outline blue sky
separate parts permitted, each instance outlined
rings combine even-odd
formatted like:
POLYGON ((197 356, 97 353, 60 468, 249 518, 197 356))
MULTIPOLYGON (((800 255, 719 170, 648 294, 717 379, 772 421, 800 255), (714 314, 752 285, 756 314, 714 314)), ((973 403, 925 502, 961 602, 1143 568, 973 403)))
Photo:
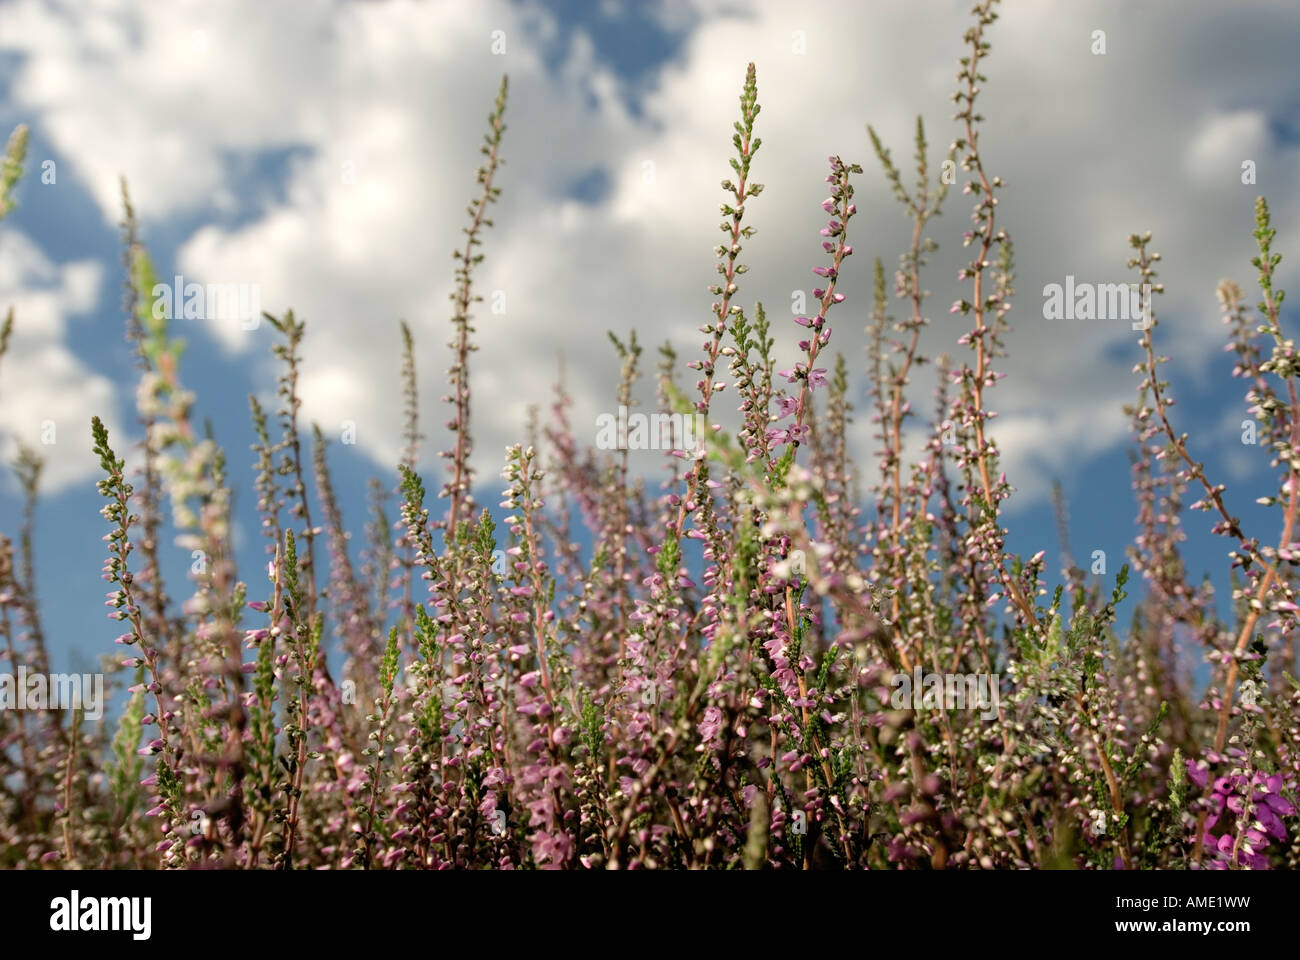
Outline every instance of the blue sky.
MULTIPOLYGON (((528 405, 546 405, 563 354, 580 437, 594 442, 596 415, 612 410, 616 372, 604 331, 636 329, 647 346, 670 338, 686 360, 708 315, 718 204, 745 63, 757 62, 761 113, 756 178, 768 188, 754 203, 742 303, 761 299, 779 319, 818 261, 825 158, 832 152, 862 164, 855 248, 833 344, 861 372, 873 255, 892 268, 909 230, 873 158, 864 125, 873 124, 901 162, 910 157, 913 118, 924 115, 936 162, 956 133, 948 103, 968 2, 887 2, 840 5, 720 2, 624 3, 96 3, 0 2, 0 126, 29 125, 28 175, 0 232, 0 308, 15 305, 14 346, 0 364, 0 452, 8 462, 20 437, 48 457, 47 487, 38 515, 38 589, 57 664, 89 666, 117 634, 101 606, 102 523, 89 440, 89 416, 103 416, 121 453, 136 439, 132 358, 123 339, 116 177, 128 176, 147 244, 164 278, 257 284, 265 310, 292 308, 308 322, 304 417, 324 428, 344 517, 360 537, 368 476, 391 479, 400 441, 399 318, 411 323, 419 348, 426 485, 437 489, 452 263, 485 119, 502 72, 512 76, 499 203, 479 290, 505 293, 505 314, 480 311, 474 394, 480 503, 497 503, 501 448, 521 438, 528 405), (356 446, 337 442, 343 421, 357 423, 356 446), (56 443, 40 445, 40 424, 55 421, 56 443), (54 161, 55 182, 41 183, 43 162, 54 161)), ((1013 550, 1058 552, 1049 485, 1058 478, 1069 500, 1073 547, 1081 559, 1102 548, 1116 571, 1134 530, 1123 405, 1135 394, 1136 335, 1114 321, 1044 321, 1041 291, 1048 282, 1126 282, 1127 234, 1150 229, 1163 256, 1157 344, 1169 356, 1177 421, 1252 533, 1272 541, 1280 524, 1252 501, 1274 489, 1264 450, 1238 442, 1245 408, 1226 353, 1213 288, 1221 277, 1237 279, 1253 304, 1252 202, 1260 192, 1272 199, 1283 285, 1295 288, 1300 252, 1300 73, 1300 10, 1267 3, 1044 4, 1010 0, 993 28, 983 104, 985 166, 1009 182, 999 211, 1019 254, 1007 376, 993 393, 998 438, 1016 494, 1009 511, 1013 550), (1255 162, 1257 184, 1241 184, 1244 160, 1255 162), (1094 30, 1106 31, 1106 54, 1092 53, 1094 30)), ((226 451, 236 486, 243 578, 256 582, 260 570, 246 397, 274 395, 269 331, 218 320, 177 322, 188 345, 182 374, 226 451)), ((957 353, 960 238, 970 208, 955 190, 931 233, 941 246, 929 269, 925 354, 957 353)), ((1226 541, 1208 537, 1205 514, 1187 516, 1189 567, 1212 573, 1226 596, 1226 541)), ((11 476, 0 479, 0 532, 17 534, 20 504, 11 476)), ((170 593, 184 597, 188 551, 170 553, 170 593)), ((796 326, 777 322, 782 360, 793 359, 796 326)), ((917 376, 913 404, 928 412, 932 381, 917 376)), ((854 449, 868 453, 870 426, 858 417, 854 449)), ((648 374, 638 396, 654 399, 648 374)))

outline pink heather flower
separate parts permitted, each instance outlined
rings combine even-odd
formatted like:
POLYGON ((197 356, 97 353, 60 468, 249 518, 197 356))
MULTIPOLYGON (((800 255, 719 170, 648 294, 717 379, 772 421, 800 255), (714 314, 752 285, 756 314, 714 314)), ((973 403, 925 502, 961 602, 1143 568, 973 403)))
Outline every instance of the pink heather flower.
POLYGON ((723 723, 723 715, 721 709, 716 706, 709 706, 705 711, 697 727, 704 748, 710 750, 720 747, 719 736, 723 723))

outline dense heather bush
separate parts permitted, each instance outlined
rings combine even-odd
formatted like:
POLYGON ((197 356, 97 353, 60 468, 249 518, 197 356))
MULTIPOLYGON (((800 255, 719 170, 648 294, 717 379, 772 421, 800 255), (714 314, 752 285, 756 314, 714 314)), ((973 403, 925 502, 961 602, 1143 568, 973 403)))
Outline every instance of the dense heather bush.
MULTIPOLYGON (((658 494, 630 475, 627 450, 600 454, 572 430, 563 389, 531 442, 506 451, 502 531, 474 499, 470 430, 473 279, 501 172, 506 83, 494 105, 456 273, 444 483, 432 499, 420 475, 416 345, 404 327, 403 392, 407 415, 396 524, 384 481, 373 482, 365 551, 353 558, 319 429, 308 452, 297 387, 304 322, 272 316, 282 369, 275 412, 251 400, 258 508, 270 566, 238 577, 231 547, 231 488, 221 448, 196 426, 177 341, 150 307, 154 278, 124 187, 128 333, 139 361, 143 470, 130 476, 98 418, 91 435, 103 472, 107 597, 127 693, 109 731, 73 711, 0 711, 0 862, 7 866, 310 868, 1292 867, 1300 858, 1295 828, 1300 694, 1292 678, 1300 456, 1296 349, 1282 332, 1268 206, 1257 201, 1258 319, 1235 284, 1219 291, 1248 406, 1275 455, 1281 532, 1275 548, 1239 526, 1227 490, 1206 472, 1174 416, 1153 316, 1141 334, 1132 418, 1138 527, 1129 558, 1145 589, 1130 629, 1115 623, 1129 568, 1105 584, 1070 562, 1054 585, 1041 551, 1027 560, 1007 553, 1003 515, 1011 487, 999 468, 990 398, 1012 337, 1013 245, 997 219, 1004 183, 983 166, 976 108, 994 0, 977 5, 957 78, 958 136, 937 173, 918 121, 914 187, 872 130, 878 161, 915 230, 892 284, 904 317, 891 318, 885 271, 877 259, 867 369, 879 457, 869 469, 849 462, 850 361, 830 353, 833 323, 848 319, 836 282, 854 251, 856 165, 831 156, 813 315, 798 318, 800 361, 777 371, 774 329, 760 306, 741 308, 742 247, 755 231, 758 89, 752 64, 740 95, 711 318, 687 388, 670 345, 658 369, 659 426, 713 422, 728 395, 741 413, 736 434, 705 428, 700 448, 673 450, 658 494), (930 229, 953 181, 972 202, 966 297, 951 308, 970 320, 956 362, 939 356, 940 384, 920 459, 904 462, 904 427, 920 415, 906 389, 917 366, 930 229), (1190 581, 1180 555, 1184 510, 1205 511, 1234 548, 1232 619, 1222 619, 1209 586, 1190 581), (159 540, 172 533, 198 556, 190 597, 171 597, 160 580, 159 540), (1209 689, 1194 691, 1175 668, 1175 643, 1199 643, 1209 664, 1209 689)), ((0 537, 0 625, 9 664, 50 670, 33 590, 31 514, 41 463, 28 455, 17 464, 30 506, 16 545, 0 537)), ((611 336, 623 369, 616 403, 627 407, 643 361, 639 342, 611 336)), ((1158 289, 1150 235, 1132 237, 1134 279, 1158 289)), ((2 214, 24 158, 22 132, 10 143, 0 199, 2 214)))

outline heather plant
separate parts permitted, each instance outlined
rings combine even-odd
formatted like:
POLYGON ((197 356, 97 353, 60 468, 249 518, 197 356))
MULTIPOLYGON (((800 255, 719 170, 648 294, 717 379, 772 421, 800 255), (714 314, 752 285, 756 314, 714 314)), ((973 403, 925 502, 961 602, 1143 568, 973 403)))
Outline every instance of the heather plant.
MULTIPOLYGON (((140 373, 136 408, 144 436, 132 471, 97 417, 90 426, 105 520, 107 605, 126 655, 104 667, 123 689, 111 724, 90 725, 84 712, 0 710, 0 863, 10 867, 358 869, 1285 868, 1297 866, 1300 688, 1293 677, 1300 494, 1300 362, 1284 327, 1269 205, 1256 205, 1256 309, 1232 280, 1217 288, 1245 404, 1273 457, 1279 532, 1247 531, 1176 415, 1149 295, 1135 356, 1136 399, 1130 406, 1136 522, 1128 563, 1110 581, 1085 574, 1064 546, 1063 570, 1010 551, 1006 523, 1012 485, 1000 465, 993 392, 1014 343, 1015 250, 999 214, 1010 187, 986 167, 977 108, 997 0, 975 5, 953 96, 957 134, 937 167, 918 117, 912 185, 875 129, 866 128, 884 179, 913 229, 891 279, 874 256, 865 361, 831 352, 832 328, 854 315, 838 282, 871 238, 853 200, 864 166, 829 156, 824 228, 808 241, 814 304, 788 331, 740 299, 759 196, 758 69, 747 66, 734 128, 710 312, 700 349, 682 364, 676 344, 659 346, 653 423, 664 469, 648 478, 632 474, 626 439, 605 450, 575 429, 563 378, 551 405, 504 454, 497 512, 479 506, 471 467, 475 281, 504 163, 507 82, 501 80, 455 261, 441 482, 431 489, 419 470, 419 344, 404 322, 399 374, 405 425, 395 473, 371 481, 356 552, 321 428, 300 423, 302 353, 311 325, 290 311, 275 318, 276 410, 250 397, 254 503, 269 562, 237 572, 231 532, 236 488, 217 439, 198 427, 180 340, 151 304, 155 276, 123 185, 126 330, 140 373), (970 325, 947 354, 922 355, 932 234, 959 171, 970 211, 963 296, 950 307, 970 325), (1226 612, 1183 560, 1184 512, 1211 514, 1210 531, 1230 539, 1233 593, 1226 612), (179 603, 162 583, 159 544, 169 534, 194 560, 179 603), (873 428, 875 464, 855 463, 849 433, 859 395, 873 428), (932 398, 912 397, 915 371, 931 363, 939 376, 932 398), (1117 622, 1133 573, 1142 589, 1131 625, 1117 622), (1187 646, 1205 660, 1197 677, 1177 667, 1187 646), (778 370, 776 344, 795 342, 799 360, 778 370), (705 424, 693 445, 671 441, 689 421, 705 424)), ((48 673, 49 660, 34 591, 32 519, 42 464, 28 452, 15 465, 28 505, 16 542, 0 536, 0 635, 7 664, 48 673)), ((619 409, 630 407, 645 352, 634 331, 612 331, 619 409)), ((1137 282, 1160 294, 1150 233, 1129 237, 1137 282)), ((0 217, 20 174, 26 133, 19 128, 0 174, 0 217)), ((0 361, 14 323, 11 310, 0 333, 0 361)))

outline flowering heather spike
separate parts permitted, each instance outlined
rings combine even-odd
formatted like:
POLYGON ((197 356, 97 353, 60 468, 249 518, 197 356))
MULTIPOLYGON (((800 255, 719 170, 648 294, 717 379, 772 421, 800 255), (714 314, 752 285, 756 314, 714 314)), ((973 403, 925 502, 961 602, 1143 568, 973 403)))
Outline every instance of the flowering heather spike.
MULTIPOLYGON (((21 567, 14 580, 20 587, 20 608, 31 646, 31 661, 40 672, 49 673, 49 658, 37 598, 37 589, 35 579, 35 521, 40 489, 40 480, 46 461, 31 448, 20 442, 18 446, 18 456, 12 465, 23 493, 23 517, 19 540, 21 567)), ((48 719, 56 725, 60 723, 59 715, 51 713, 48 719)))
POLYGON ((318 425, 313 424, 313 460, 318 496, 324 513, 329 545, 329 592, 333 616, 343 650, 348 659, 343 673, 354 680, 361 689, 368 690, 373 686, 375 663, 381 653, 380 643, 381 629, 372 622, 369 603, 362 585, 358 581, 348 549, 348 536, 335 495, 327 461, 327 443, 318 425))
POLYGON ((381 839, 380 832, 376 827, 377 805, 382 788, 383 760, 387 753, 386 745, 391 738, 387 732, 393 705, 394 686, 398 670, 398 646, 397 627, 390 628, 387 644, 379 671, 379 695, 374 702, 378 712, 370 718, 377 728, 369 735, 375 746, 365 748, 364 755, 374 757, 367 769, 367 776, 369 783, 369 796, 359 836, 361 844, 357 852, 357 859, 364 868, 370 868, 372 847, 377 840, 381 839))
POLYGON ((134 680, 136 689, 132 692, 120 719, 112 743, 114 761, 107 770, 114 803, 114 826, 116 830, 127 829, 134 831, 138 821, 134 815, 140 800, 140 782, 144 759, 137 753, 146 718, 146 696, 143 686, 145 667, 141 664, 135 668, 134 680))
MULTIPOLYGON (((751 164, 762 143, 761 138, 753 136, 754 121, 762 110, 757 98, 756 66, 751 62, 747 67, 745 82, 740 97, 741 119, 733 124, 735 131, 731 140, 737 155, 728 161, 738 182, 725 179, 721 182, 722 189, 730 195, 731 201, 721 205, 723 232, 729 235, 728 242, 715 247, 714 252, 719 259, 715 265, 716 272, 722 276, 723 282, 710 287, 710 293, 719 298, 711 306, 716 321, 700 328, 712 338, 705 343, 706 359, 688 363, 688 367, 702 372, 702 378, 695 383, 701 397, 695 404, 695 411, 703 415, 707 425, 714 386, 716 366, 723 349, 723 341, 729 317, 740 314, 740 307, 732 301, 738 289, 737 278, 748 270, 747 266, 737 261, 742 248, 741 240, 750 238, 758 231, 751 225, 742 226, 746 201, 762 193, 763 185, 749 181, 751 164)), ((688 473, 686 495, 681 498, 675 526, 675 536, 680 539, 684 534, 689 505, 701 503, 708 482, 707 469, 702 460, 696 460, 688 473)))
MULTIPOLYGON (((363 555, 362 582, 369 585, 371 596, 372 621, 381 625, 387 623, 389 606, 390 578, 395 563, 393 538, 387 512, 388 494, 380 480, 373 477, 368 481, 371 520, 366 525, 367 548, 363 555)), ((409 574, 401 578, 409 586, 409 574)))
MULTIPOLYGON (((404 447, 401 456, 401 462, 409 471, 417 468, 419 453, 419 442, 424 438, 419 432, 419 402, 413 337, 407 324, 403 320, 401 327, 403 342, 402 380, 405 411, 404 447)), ((400 536, 396 546, 398 556, 390 561, 400 572, 400 581, 403 592, 401 603, 403 634, 409 634, 413 627, 414 618, 412 545, 400 536)), ((385 609, 383 619, 388 617, 385 609)))
POLYGON ((488 206, 497 201, 501 189, 493 185, 497 170, 505 161, 499 155, 505 127, 503 122, 509 78, 503 76, 481 153, 487 158, 477 171, 476 181, 482 188, 478 197, 470 201, 467 211, 471 224, 462 230, 467 237, 463 249, 451 254, 458 261, 455 273, 457 288, 450 296, 456 306, 452 320, 456 335, 449 345, 454 352, 453 366, 447 371, 452 392, 446 401, 454 407, 454 418, 447 427, 455 433, 455 445, 453 451, 443 451, 442 458, 450 460, 450 477, 439 496, 449 498, 448 510, 442 525, 446 542, 451 543, 461 522, 473 515, 471 454, 469 354, 476 348, 469 338, 474 329, 470 324, 472 304, 483 298, 473 293, 472 282, 474 270, 484 257, 474 249, 481 245, 480 231, 493 224, 486 216, 488 206))
POLYGON ((0 162, 0 219, 4 218, 17 205, 12 198, 12 192, 22 175, 27 146, 28 132, 26 125, 20 125, 13 130, 7 144, 3 158, 0 162))
POLYGON ((7 351, 13 327, 14 310, 9 306, 3 324, 0 324, 0 358, 1 360, 7 351))
MULTIPOLYGON (((942 175, 935 187, 929 184, 927 146, 922 119, 918 115, 915 135, 917 179, 914 195, 907 192, 889 153, 872 127, 867 128, 876 153, 896 196, 913 222, 910 248, 900 257, 900 266, 895 276, 895 296, 910 301, 911 317, 895 326, 905 339, 894 343, 895 360, 889 364, 889 385, 882 383, 880 365, 884 360, 881 350, 887 324, 883 267, 877 258, 875 288, 876 304, 871 332, 872 381, 883 445, 880 466, 883 479, 877 490, 878 517, 875 554, 876 580, 899 581, 903 575, 898 566, 902 559, 901 539, 905 521, 901 448, 904 423, 910 414, 904 395, 912 367, 926 364, 927 358, 917 353, 922 328, 929 322, 922 314, 922 303, 927 293, 921 288, 920 275, 927 254, 937 250, 937 244, 923 234, 929 220, 939 214, 948 186, 942 175)), ((901 597, 895 592, 891 602, 892 619, 899 620, 901 597)), ((949 149, 946 165, 952 166, 957 144, 949 149)))
MULTIPOLYGON (((110 619, 128 622, 131 629, 129 642, 140 649, 140 670, 148 669, 151 681, 147 688, 154 694, 155 716, 165 718, 172 708, 170 703, 165 708, 161 690, 159 652, 146 633, 140 604, 134 592, 134 579, 128 565, 128 557, 132 548, 131 527, 139 518, 130 513, 132 486, 123 476, 124 461, 116 456, 109 444, 107 430, 99 418, 92 419, 93 449, 106 476, 97 485, 101 495, 109 501, 100 513, 114 526, 109 538, 110 554, 105 569, 110 581, 118 587, 110 596, 114 611, 109 614, 110 619)), ((159 728, 160 734, 150 746, 149 753, 156 756, 164 810, 173 830, 179 830, 184 821, 180 783, 171 774, 178 764, 171 740, 179 734, 174 726, 164 721, 159 728)), ((121 734, 122 750, 132 749, 139 739, 139 729, 133 738, 128 729, 121 734)), ((173 844, 163 858, 164 865, 176 865, 179 851, 173 844)), ((138 689, 135 694, 143 695, 145 689, 138 689)), ((137 686, 141 678, 137 673, 137 686)))
POLYGON ((1000 502, 1010 497, 1011 489, 1004 477, 996 476, 997 448, 985 425, 995 414, 986 408, 985 392, 997 379, 991 368, 992 359, 1004 353, 1001 337, 1006 330, 1005 315, 1010 310, 1011 248, 1007 233, 995 227, 996 190, 1004 185, 1000 178, 987 176, 978 147, 980 116, 974 112, 980 83, 979 61, 989 54, 990 45, 984 40, 984 30, 998 18, 993 9, 996 0, 985 0, 973 9, 978 21, 965 35, 971 54, 962 59, 955 102, 964 105, 955 118, 961 121, 964 134, 955 144, 963 153, 961 168, 975 175, 969 186, 978 197, 971 217, 975 225, 967 245, 979 241, 977 256, 962 271, 963 278, 970 277, 973 285, 972 303, 961 302, 961 313, 973 315, 974 327, 962 341, 975 355, 974 367, 964 363, 958 373, 960 389, 955 412, 971 434, 970 443, 961 450, 959 460, 976 484, 967 499, 978 545, 979 561, 999 582, 1024 624, 1039 633, 1043 627, 1021 584, 1007 572, 1003 536, 997 521, 1000 502), (1000 251, 997 269, 991 267, 989 257, 995 244, 1000 251), (985 296, 985 275, 992 275, 994 291, 985 296), (990 325, 984 321, 990 312, 994 319, 990 325))
POLYGON ((301 536, 307 548, 300 559, 305 589, 304 600, 305 604, 304 619, 310 620, 315 610, 317 596, 314 557, 314 543, 317 531, 312 522, 310 504, 304 474, 304 461, 297 418, 302 402, 298 392, 300 350, 305 330, 305 322, 296 320, 293 311, 289 310, 279 320, 267 313, 266 318, 284 337, 285 342, 274 344, 273 353, 284 362, 284 370, 279 379, 278 396, 281 402, 278 411, 283 436, 276 449, 282 454, 277 473, 290 479, 288 489, 291 500, 288 512, 302 523, 301 536))
MULTIPOLYGON (((168 651, 170 663, 179 663, 181 638, 167 614, 170 599, 166 593, 159 556, 162 490, 157 443, 156 416, 151 407, 140 411, 139 422, 144 429, 144 436, 139 446, 143 454, 140 471, 142 483, 136 494, 140 512, 141 535, 139 541, 142 557, 140 570, 136 577, 141 586, 150 612, 151 628, 161 647, 168 651)), ((143 350, 143 329, 140 322, 141 292, 134 281, 133 271, 135 253, 140 243, 137 223, 126 180, 122 177, 120 184, 124 215, 122 224, 123 264, 125 271, 123 305, 126 321, 126 336, 134 349, 137 368, 143 378, 149 373, 149 361, 143 350)))
MULTIPOLYGON (((136 402, 143 419, 153 418, 153 434, 146 440, 158 453, 158 471, 169 491, 178 545, 191 553, 195 592, 182 606, 189 630, 164 652, 164 665, 153 683, 160 688, 159 716, 176 719, 182 742, 176 745, 178 765, 160 764, 159 775, 175 779, 177 796, 193 795, 202 811, 222 810, 221 817, 208 819, 208 828, 194 835, 192 851, 231 865, 240 847, 246 824, 243 800, 244 677, 238 616, 244 601, 234 562, 230 490, 226 483, 225 455, 209 434, 199 439, 192 423, 194 396, 184 389, 178 372, 183 343, 171 338, 166 312, 153 310, 156 276, 144 247, 137 242, 130 253, 137 326, 129 325, 129 334, 137 336, 143 371, 136 402)), ((171 843, 164 859, 175 864, 184 851, 171 843)))
POLYGON ((286 749, 281 763, 288 776, 281 781, 283 809, 275 818, 284 825, 275 860, 277 867, 284 869, 294 867, 304 779, 310 757, 308 747, 311 723, 308 692, 315 669, 321 634, 320 619, 306 620, 307 600, 299 578, 302 569, 297 556, 296 541, 292 530, 286 530, 284 557, 278 556, 273 570, 276 584, 277 602, 271 619, 287 634, 288 657, 294 668, 295 697, 290 699, 284 728, 286 749))
POLYGON ((262 536, 270 540, 266 547, 267 554, 274 554, 284 538, 284 533, 280 520, 280 512, 284 504, 276 479, 278 473, 274 460, 274 454, 278 448, 272 444, 269 435, 266 414, 256 397, 249 395, 250 410, 257 441, 252 447, 257 456, 255 467, 257 474, 255 485, 258 495, 257 507, 261 518, 262 536))
POLYGON ((403 341, 402 383, 405 408, 404 446, 401 460, 409 469, 414 469, 417 465, 419 453, 419 444, 423 437, 419 432, 419 402, 413 337, 406 322, 402 321, 400 325, 403 341))
POLYGON ((827 323, 829 307, 844 300, 844 295, 834 292, 843 260, 854 252, 847 242, 847 224, 857 211, 852 199, 854 190, 849 181, 850 175, 863 172, 857 164, 846 165, 837 157, 830 157, 832 189, 830 199, 832 218, 821 233, 832 238, 831 267, 813 267, 813 273, 827 280, 826 289, 815 289, 812 296, 820 302, 817 314, 810 318, 796 318, 796 322, 811 329, 810 337, 798 345, 807 358, 788 370, 777 372, 790 384, 799 384, 797 403, 777 420, 793 417, 795 424, 784 430, 773 430, 770 435, 774 443, 788 444, 790 454, 807 438, 811 416, 811 392, 826 384, 826 369, 814 366, 820 351, 829 341, 832 330, 827 323))

